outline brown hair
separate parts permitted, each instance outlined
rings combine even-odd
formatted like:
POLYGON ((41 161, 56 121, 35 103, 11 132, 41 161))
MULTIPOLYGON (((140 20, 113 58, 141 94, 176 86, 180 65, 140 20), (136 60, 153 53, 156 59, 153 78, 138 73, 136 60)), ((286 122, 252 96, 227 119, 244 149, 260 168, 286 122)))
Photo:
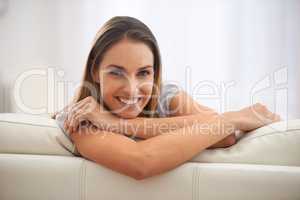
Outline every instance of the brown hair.
MULTIPOLYGON (((132 39, 133 40, 142 42, 148 46, 151 50, 153 54, 154 58, 154 81, 152 93, 151 97, 144 109, 139 116, 149 117, 153 117, 157 116, 156 110, 158 103, 158 99, 160 91, 161 83, 161 60, 159 48, 156 39, 151 31, 144 23, 137 19, 132 17, 124 16, 118 16, 112 18, 105 23, 100 29, 97 33, 90 51, 88 57, 83 76, 82 81, 82 85, 80 86, 78 91, 75 95, 73 101, 75 103, 89 96, 93 96, 100 104, 101 98, 100 85, 93 79, 93 75, 99 67, 104 54, 111 46, 119 41, 124 38, 132 39), (92 87, 92 92, 90 87, 92 87)), ((103 106, 108 110, 108 109, 104 104, 103 106)))

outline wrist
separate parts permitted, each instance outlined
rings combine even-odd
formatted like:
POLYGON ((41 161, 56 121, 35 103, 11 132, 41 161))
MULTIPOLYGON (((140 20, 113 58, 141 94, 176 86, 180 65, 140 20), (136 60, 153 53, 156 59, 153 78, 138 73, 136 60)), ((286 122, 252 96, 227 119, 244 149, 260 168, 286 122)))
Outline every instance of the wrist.
POLYGON ((89 121, 100 129, 103 130, 108 131, 112 131, 110 130, 115 129, 116 124, 117 124, 115 119, 111 117, 106 116, 104 113, 98 112, 92 112, 88 118, 89 121))
POLYGON ((230 123, 233 124, 236 130, 240 130, 241 128, 241 120, 239 114, 239 112, 237 111, 228 111, 230 112, 226 112, 221 115, 230 123))
POLYGON ((124 125, 124 119, 118 117, 110 113, 110 116, 104 117, 103 118, 103 122, 105 125, 106 130, 112 132, 120 134, 122 134, 125 132, 123 131, 124 125))

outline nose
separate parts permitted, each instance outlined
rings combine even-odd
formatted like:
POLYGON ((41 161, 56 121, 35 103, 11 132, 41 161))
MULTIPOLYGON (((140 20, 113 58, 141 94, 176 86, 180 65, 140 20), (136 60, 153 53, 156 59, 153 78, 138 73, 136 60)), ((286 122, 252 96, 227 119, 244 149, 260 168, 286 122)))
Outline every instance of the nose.
POLYGON ((123 88, 124 96, 126 95, 126 97, 131 98, 136 97, 138 94, 139 87, 138 89, 139 84, 138 80, 134 79, 136 78, 131 78, 129 76, 123 88))

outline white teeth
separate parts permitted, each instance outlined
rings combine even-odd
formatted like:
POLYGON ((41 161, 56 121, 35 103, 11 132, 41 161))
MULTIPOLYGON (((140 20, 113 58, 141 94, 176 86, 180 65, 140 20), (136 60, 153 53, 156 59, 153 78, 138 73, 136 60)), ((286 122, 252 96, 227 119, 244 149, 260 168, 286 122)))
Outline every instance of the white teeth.
POLYGON ((126 98, 119 97, 118 99, 123 103, 130 105, 135 104, 140 100, 140 98, 128 99, 124 99, 126 98))

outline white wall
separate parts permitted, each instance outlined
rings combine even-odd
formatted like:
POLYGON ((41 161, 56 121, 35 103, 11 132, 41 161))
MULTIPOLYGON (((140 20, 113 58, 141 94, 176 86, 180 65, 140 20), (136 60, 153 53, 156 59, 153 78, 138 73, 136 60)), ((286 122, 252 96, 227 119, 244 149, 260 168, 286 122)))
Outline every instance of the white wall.
MULTIPOLYGON (((273 109, 282 113, 283 117, 300 118, 300 56, 300 0, 233 0, 223 1, 219 0, 185 1, 173 0, 157 1, 122 0, 90 1, 47 0, 43 1, 31 0, 27 1, 9 0, 6 12, 0 13, 0 112, 25 112, 17 106, 11 93, 17 79, 23 72, 33 69, 45 69, 48 74, 54 72, 54 108, 50 106, 45 110, 50 112, 63 104, 57 83, 65 80, 68 98, 73 94, 72 88, 80 81, 86 57, 95 33, 106 20, 115 15, 128 15, 139 18, 149 26, 157 37, 162 53, 164 79, 178 82, 181 86, 196 98, 199 102, 215 108, 221 112, 242 107, 252 103, 251 99, 265 103, 273 109), (222 87, 228 87, 226 94, 222 87), (263 88, 260 92, 256 92, 258 88, 263 88), (197 84, 199 91, 195 94, 197 84), (288 104, 288 111, 284 110, 288 104), (46 67, 51 67, 49 72, 46 67), (63 76, 60 71, 64 72, 63 76)), ((53 94, 45 89, 52 84, 41 76, 31 76, 29 80, 25 80, 23 87, 30 90, 22 90, 25 104, 34 108, 41 108, 47 105, 47 95, 53 94)))

